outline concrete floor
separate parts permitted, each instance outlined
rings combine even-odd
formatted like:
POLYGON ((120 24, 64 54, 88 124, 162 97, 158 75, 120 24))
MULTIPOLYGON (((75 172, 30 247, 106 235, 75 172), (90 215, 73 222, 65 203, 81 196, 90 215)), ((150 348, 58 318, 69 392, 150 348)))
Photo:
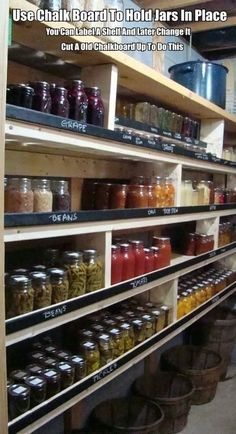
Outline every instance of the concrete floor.
POLYGON ((228 371, 228 376, 230 379, 219 383, 216 395, 214 400, 208 404, 197 406, 192 406, 189 416, 187 427, 180 434, 236 434, 236 364, 233 364, 228 371))

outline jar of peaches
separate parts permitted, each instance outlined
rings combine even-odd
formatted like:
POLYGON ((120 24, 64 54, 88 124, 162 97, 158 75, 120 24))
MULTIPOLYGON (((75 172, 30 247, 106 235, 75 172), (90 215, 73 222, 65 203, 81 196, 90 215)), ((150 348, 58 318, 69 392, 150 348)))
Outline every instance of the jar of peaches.
POLYGON ((155 200, 155 206, 156 208, 163 207, 164 205, 164 188, 163 179, 160 177, 158 176, 153 178, 153 193, 155 200))
POLYGON ((164 202, 164 206, 169 207, 173 207, 175 204, 175 188, 173 182, 173 181, 170 177, 166 177, 164 180, 163 193, 164 202))

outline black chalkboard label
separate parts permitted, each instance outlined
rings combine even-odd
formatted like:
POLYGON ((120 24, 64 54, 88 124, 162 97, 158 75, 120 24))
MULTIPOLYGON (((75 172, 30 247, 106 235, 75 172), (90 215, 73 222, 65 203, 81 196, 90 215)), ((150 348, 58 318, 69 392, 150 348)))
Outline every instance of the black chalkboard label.
POLYGON ((163 214, 166 215, 175 215, 179 213, 179 209, 177 207, 174 207, 170 208, 163 208, 163 214))
POLYGON ((47 311, 42 313, 43 317, 44 320, 46 321, 50 319, 57 318, 55 317, 61 316, 65 314, 66 314, 67 309, 67 305, 65 303, 64 305, 60 307, 52 308, 48 310, 47 311))
POLYGON ((109 366, 105 368, 101 371, 94 375, 93 380, 93 382, 94 384, 100 381, 104 378, 111 374, 113 372, 118 368, 118 363, 114 363, 109 366))
POLYGON ((209 210, 212 211, 216 211, 217 209, 216 205, 210 205, 209 210))
POLYGON ((169 144, 166 143, 162 144, 162 149, 164 152, 173 153, 174 153, 175 147, 175 145, 173 144, 169 144))
POLYGON ((69 130, 73 130, 74 131, 76 130, 81 133, 87 133, 87 124, 81 123, 75 120, 65 119, 64 118, 61 122, 61 128, 69 130))
POLYGON ((142 277, 131 282, 130 283, 130 284, 132 288, 133 289, 139 287, 148 283, 148 278, 149 277, 145 276, 143 277, 142 277))
POLYGON ((63 214, 54 213, 49 216, 49 220, 53 222, 54 223, 72 223, 78 221, 78 214, 76 213, 61 213, 63 214))

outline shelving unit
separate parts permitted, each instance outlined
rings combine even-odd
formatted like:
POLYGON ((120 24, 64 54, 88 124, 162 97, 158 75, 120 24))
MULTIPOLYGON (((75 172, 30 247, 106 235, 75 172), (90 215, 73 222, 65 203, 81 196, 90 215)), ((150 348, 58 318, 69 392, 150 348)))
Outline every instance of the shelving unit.
MULTIPOLYGON (((224 182, 226 174, 230 183, 236 182, 236 164, 221 159, 220 150, 223 144, 224 131, 232 133, 236 131, 236 117, 230 114, 125 54, 118 52, 60 52, 60 42, 100 42, 94 37, 46 37, 45 28, 57 28, 59 23, 15 23, 13 27, 13 39, 14 43, 55 55, 66 62, 71 62, 78 67, 78 73, 92 85, 99 83, 106 94, 106 130, 8 105, 5 117, 5 91, 7 80, 7 35, 8 9, 18 8, 28 11, 37 9, 27 0, 11 0, 3 4, 0 19, 0 38, 5 41, 0 52, 0 63, 3 67, 0 80, 1 110, 0 139, 6 146, 1 148, 1 193, 3 198, 4 160, 6 175, 66 177, 71 178, 72 212, 63 214, 59 213, 32 214, 27 216, 5 214, 5 228, 3 204, 1 207, 1 257, 4 258, 4 253, 25 243, 33 244, 46 239, 54 241, 59 237, 73 237, 82 244, 100 246, 105 260, 105 277, 104 288, 96 292, 38 311, 5 321, 4 290, 0 292, 1 332, 0 348, 3 361, 5 357, 5 348, 48 331, 129 298, 152 290, 171 281, 175 282, 171 295, 174 310, 173 322, 170 326, 102 369, 17 419, 7 424, 6 365, 2 362, 0 380, 0 416, 2 434, 29 433, 63 412, 149 355, 200 318, 215 306, 235 292, 235 283, 231 285, 181 320, 176 321, 176 290, 178 277, 219 260, 231 261, 236 252, 236 242, 218 249, 218 229, 220 217, 235 215, 236 204, 202 206, 198 207, 181 207, 180 186, 184 171, 209 173, 220 182, 224 182), (198 257, 174 256, 169 267, 162 269, 111 287, 110 270, 112 235, 129 232, 154 231, 160 226, 195 221, 199 228, 205 219, 209 220, 214 230, 215 242, 214 250, 198 257), (144 97, 168 106, 177 111, 181 109, 202 121, 201 139, 207 143, 209 150, 217 148, 217 156, 208 155, 203 158, 199 152, 191 152, 181 147, 177 139, 164 136, 164 142, 159 145, 147 140, 134 138, 114 130, 116 98, 122 87, 122 92, 140 94, 140 88, 144 97), (79 207, 82 178, 115 178, 120 179, 140 173, 153 174, 163 169, 173 177, 177 193, 175 206, 171 208, 97 211, 81 211, 79 207)), ((17 81, 32 79, 40 72, 22 66, 15 71, 16 66, 9 62, 8 76, 17 81)), ((4 287, 4 263, 3 258, 0 265, 2 289, 4 287)), ((73 25, 61 22, 60 26, 70 30, 73 25)))

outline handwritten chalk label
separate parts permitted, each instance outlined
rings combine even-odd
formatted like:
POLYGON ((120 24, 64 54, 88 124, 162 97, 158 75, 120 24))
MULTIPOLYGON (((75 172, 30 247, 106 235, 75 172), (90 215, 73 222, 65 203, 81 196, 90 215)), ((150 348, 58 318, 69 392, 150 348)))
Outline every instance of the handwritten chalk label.
POLYGON ((94 383, 96 383, 112 373, 113 372, 118 368, 118 364, 116 362, 104 369, 100 372, 94 375, 93 380, 94 383))
POLYGON ((207 154, 197 153, 195 153, 195 158, 205 161, 209 161, 209 158, 207 154))
POLYGON ((214 251, 213 251, 209 253, 209 257, 211 258, 215 256, 216 256, 216 252, 214 251))
POLYGON ((151 132, 158 134, 159 134, 159 130, 157 128, 153 127, 151 127, 151 132))
POLYGON ((175 145, 169 144, 162 144, 162 148, 164 152, 166 152, 173 153, 174 151, 175 145))
POLYGON ((226 252, 226 248, 223 248, 219 251, 222 253, 226 252))
POLYGON ((135 144, 138 145, 143 145, 143 140, 139 137, 135 137, 135 144))
POLYGON ((175 134, 173 135, 175 139, 180 140, 182 140, 182 138, 181 134, 177 133, 173 133, 175 134))
POLYGON ((216 205, 210 205, 210 209, 209 207, 210 211, 216 211, 217 208, 216 205))
POLYGON ((156 143, 155 140, 149 139, 147 141, 148 145, 153 146, 151 147, 156 147, 156 143))
POLYGON ((132 135, 127 134, 123 134, 122 137, 123 140, 130 141, 131 143, 132 139, 132 135))
POLYGON ((172 137, 172 133, 168 131, 163 131, 162 133, 163 135, 168 137, 172 137))
POLYGON ((133 289, 139 287, 148 283, 148 278, 145 276, 139 279, 134 280, 136 281, 130 282, 130 286, 131 285, 133 289))
POLYGON ((52 309, 49 310, 43 313, 43 316, 44 320, 48 320, 65 314, 67 310, 67 306, 65 305, 63 305, 63 306, 52 309))
POLYGON ((215 298, 211 300, 212 305, 213 304, 220 300, 220 297, 218 296, 216 297, 215 298))
POLYGON ((173 215, 178 214, 179 210, 178 208, 174 207, 172 208, 163 208, 163 214, 166 215, 173 215))
POLYGON ((148 212, 148 216, 153 216, 157 215, 157 211, 154 207, 154 209, 148 209, 147 214, 148 212))
POLYGON ((86 133, 87 131, 87 124, 84 124, 74 120, 63 119, 65 120, 62 120, 61 125, 62 128, 72 130, 76 130, 82 133, 86 133))
POLYGON ((74 222, 78 220, 78 214, 76 213, 67 214, 69 213, 63 213, 61 214, 53 214, 49 216, 49 219, 54 223, 69 223, 74 222))
POLYGON ((193 144, 193 140, 192 139, 188 137, 184 137, 184 140, 186 143, 193 144))

